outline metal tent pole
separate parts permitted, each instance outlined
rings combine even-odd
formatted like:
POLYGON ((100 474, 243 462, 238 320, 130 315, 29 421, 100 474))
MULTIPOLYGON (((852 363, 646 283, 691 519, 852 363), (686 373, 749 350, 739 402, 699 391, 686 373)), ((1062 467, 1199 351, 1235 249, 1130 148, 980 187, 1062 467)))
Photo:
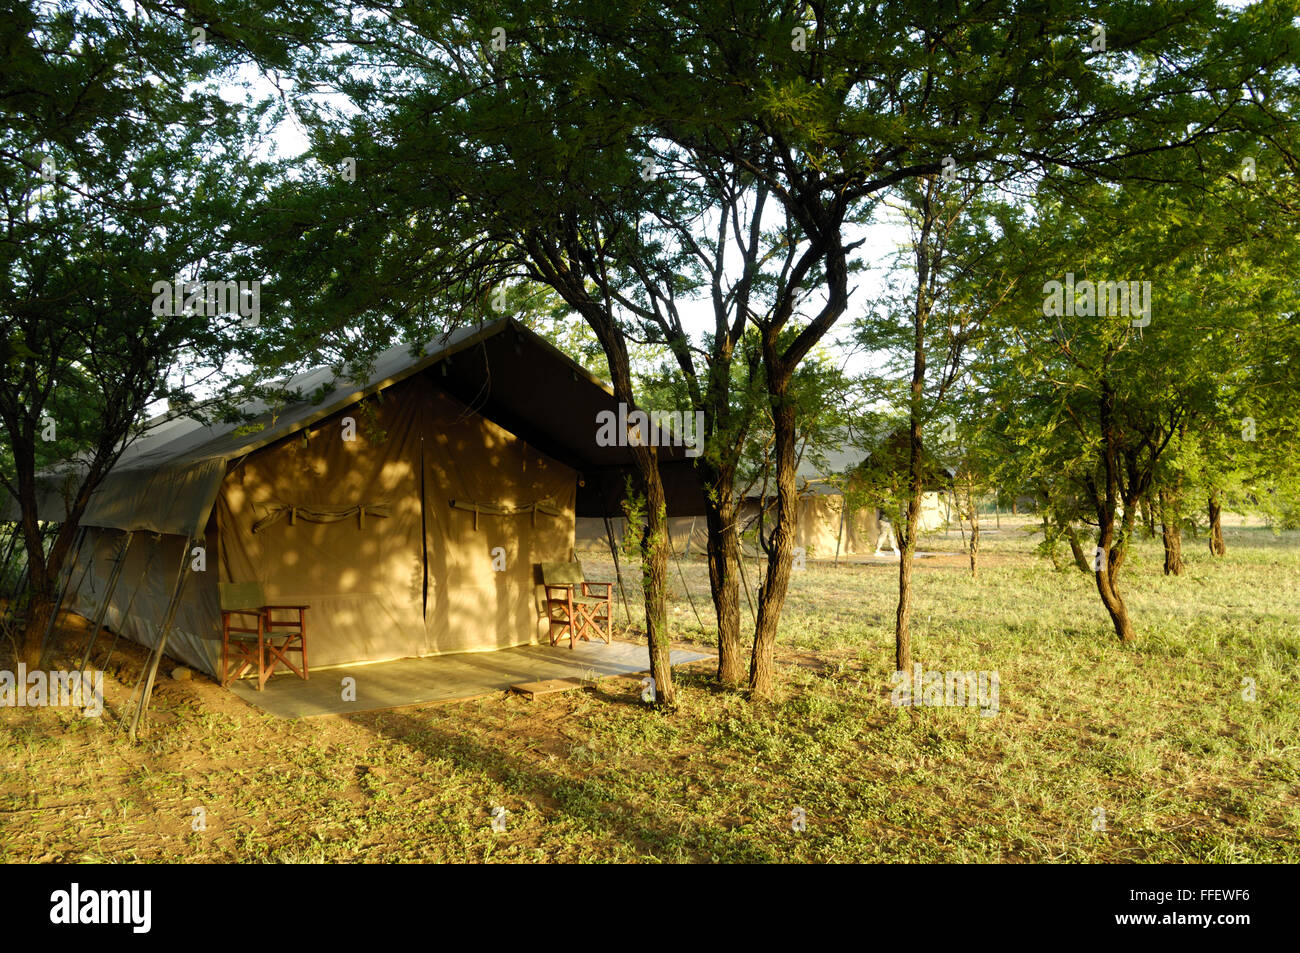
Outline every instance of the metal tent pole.
MULTIPOLYGON (((30 556, 28 552, 24 535, 23 542, 18 551, 21 561, 22 568, 16 575, 16 580, 3 621, 8 622, 17 618, 19 604, 30 587, 30 556)), ((43 550, 45 538, 49 531, 45 526, 40 529, 41 545, 43 550)))
POLYGON ((92 624, 92 633, 78 671, 84 671, 94 645, 101 630, 108 605, 115 590, 134 536, 134 531, 127 531, 118 552, 105 585, 104 593, 96 608, 92 624))
POLYGON ((174 586, 157 642, 142 674, 145 680, 140 700, 128 732, 129 738, 132 742, 136 742, 138 729, 144 717, 160 663, 179 603, 187 576, 186 570, 189 564, 189 546, 190 540, 187 536, 182 546, 181 558, 174 586))
POLYGON ((751 616, 756 626, 756 613, 744 569, 744 556, 742 550, 738 560, 738 564, 747 599, 747 602, 751 611, 751 616))
MULTIPOLYGON (((39 668, 43 669, 47 667, 49 660, 51 637, 68 591, 87 533, 87 527, 82 526, 77 528, 76 541, 73 548, 72 557, 67 566, 66 576, 61 581, 42 640, 39 668)), ((73 592, 74 599, 86 577, 89 566, 84 569, 73 592)))
POLYGON ((0 588, 0 596, 7 593, 7 587, 3 586, 3 581, 7 579, 12 560, 18 548, 17 544, 21 535, 19 523, 11 523, 12 529, 6 547, 3 561, 0 565, 0 588))
MULTIPOLYGON (((30 604, 31 588, 31 571, 30 556, 24 543, 23 552, 23 570, 10 607, 10 615, 16 619, 19 612, 19 605, 25 601, 30 604)), ((47 524, 40 530, 40 545, 43 555, 47 555, 47 545, 53 536, 57 534, 59 524, 47 524)))
MULTIPOLYGON (((155 546, 151 548, 146 564, 128 601, 122 613, 123 624, 128 619, 136 597, 153 565, 155 557, 163 539, 162 534, 155 534, 155 546)), ((122 633, 123 625, 114 632, 114 637, 104 663, 103 667, 107 669, 113 653, 122 633)))
POLYGON ((612 522, 606 514, 603 518, 607 532, 607 540, 616 570, 616 575, 625 612, 625 634, 630 625, 630 610, 628 604, 619 560, 612 530, 612 522))
POLYGON ((698 614, 691 592, 687 583, 673 544, 670 525, 666 524, 666 530, 674 561, 676 563, 683 586, 702 633, 705 631, 704 625, 698 614))

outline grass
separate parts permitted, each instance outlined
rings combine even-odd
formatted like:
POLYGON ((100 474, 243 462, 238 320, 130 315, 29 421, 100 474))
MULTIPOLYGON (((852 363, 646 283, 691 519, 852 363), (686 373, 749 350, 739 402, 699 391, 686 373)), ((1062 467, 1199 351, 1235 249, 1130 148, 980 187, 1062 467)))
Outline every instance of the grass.
MULTIPOLYGON (((781 698, 765 705, 713 688, 708 662, 679 669, 680 711, 662 715, 641 705, 639 678, 606 679, 598 689, 529 700, 515 696, 288 722, 272 719, 204 679, 160 682, 144 742, 129 746, 110 713, 122 710, 144 655, 131 648, 106 678, 110 716, 87 720, 63 710, 0 709, 0 861, 472 861, 831 862, 885 861, 1238 862, 1296 863, 1300 858, 1300 532, 1275 536, 1261 527, 1229 526, 1227 559, 1214 559, 1199 541, 1187 541, 1185 576, 1163 578, 1158 543, 1140 539, 1121 579, 1140 637, 1131 647, 1115 641, 1089 575, 1052 572, 1026 532, 1004 520, 1002 532, 985 536, 981 579, 971 580, 957 538, 931 538, 915 574, 914 653, 927 670, 986 670, 1000 673, 999 712, 987 718, 970 708, 894 707, 889 699, 896 569, 888 564, 829 565, 815 562, 794 576, 779 647, 781 698), (492 832, 492 808, 508 810, 505 832, 492 832), (806 811, 806 831, 791 830, 795 808, 806 811)), ((673 616, 684 639, 706 644, 673 566, 673 616)), ((704 565, 693 558, 681 566, 700 613, 711 612, 704 565)), ((602 573, 601 560, 587 557, 589 576, 602 573)))

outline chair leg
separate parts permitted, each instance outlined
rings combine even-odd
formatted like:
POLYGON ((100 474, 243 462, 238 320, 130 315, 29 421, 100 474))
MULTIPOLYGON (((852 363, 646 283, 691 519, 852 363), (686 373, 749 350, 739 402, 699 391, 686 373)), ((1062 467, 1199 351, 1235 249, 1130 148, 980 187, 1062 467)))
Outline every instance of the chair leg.
POLYGON ((259 622, 258 643, 258 692, 263 691, 266 682, 269 677, 269 673, 266 663, 266 652, 263 634, 260 630, 261 626, 259 622))

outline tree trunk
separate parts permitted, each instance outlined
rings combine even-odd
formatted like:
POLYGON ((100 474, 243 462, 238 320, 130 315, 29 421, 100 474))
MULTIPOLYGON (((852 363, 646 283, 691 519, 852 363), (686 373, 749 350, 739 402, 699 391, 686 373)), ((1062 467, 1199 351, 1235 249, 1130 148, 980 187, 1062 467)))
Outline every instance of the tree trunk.
POLYGON ((911 636, 910 629, 912 568, 923 493, 923 467, 922 414, 926 368, 925 328, 928 317, 929 305, 927 298, 930 262, 928 241, 931 222, 927 215, 924 221, 916 250, 917 268, 917 291, 913 316, 913 367, 909 391, 908 469, 908 494, 905 526, 901 528, 898 541, 900 553, 899 588, 895 632, 896 647, 895 670, 909 673, 912 668, 911 636))
MULTIPOLYGON (((774 650, 780 617, 787 593, 793 557, 793 545, 796 529, 798 498, 796 479, 796 430, 795 405, 787 399, 789 376, 774 381, 772 363, 768 364, 769 388, 774 404, 772 412, 775 443, 777 494, 777 522, 768 542, 768 560, 764 583, 759 591, 757 616, 750 674, 750 695, 757 700, 773 698, 775 685, 774 650)), ((774 343, 765 342, 765 349, 771 347, 774 356, 774 343)))
MULTIPOLYGON (((643 591, 651 673, 655 688, 655 705, 665 709, 674 709, 676 702, 670 662, 671 634, 667 621, 666 594, 670 548, 667 530, 666 498, 655 449, 641 443, 639 434, 630 429, 625 435, 647 502, 647 529, 642 541, 642 559, 643 591)), ((598 306, 579 288, 557 285, 557 289, 573 307, 580 311, 598 337, 605 352, 616 399, 627 405, 629 411, 635 407, 632 378, 625 340, 619 327, 606 310, 598 306)))
POLYGON ((1225 556, 1227 549, 1222 530, 1221 519, 1221 506, 1218 499, 1217 493, 1211 493, 1208 500, 1208 513, 1210 526, 1209 541, 1209 547, 1213 556, 1225 556))
MULTIPOLYGON (((906 509, 905 524, 898 535, 898 542, 900 558, 898 605, 896 611, 896 650, 895 671, 910 672, 912 668, 910 621, 911 613, 911 591, 913 560, 922 499, 922 488, 919 478, 914 475, 909 477, 910 490, 906 509)), ((914 429, 914 440, 919 445, 920 437, 919 422, 914 429)))
POLYGON ((973 478, 967 483, 966 494, 967 507, 970 514, 971 536, 970 540, 969 557, 971 574, 973 578, 978 578, 979 531, 980 532, 979 516, 976 502, 973 495, 973 478))
POLYGON ((1044 508, 1042 519, 1042 531, 1044 535, 1044 548, 1052 562, 1054 571, 1059 573, 1062 569, 1058 556, 1056 543, 1060 535, 1059 531, 1054 531, 1046 511, 1044 508))
POLYGON ((1126 605, 1116 585, 1120 560, 1115 557, 1114 534, 1114 510, 1108 513, 1098 513, 1102 526, 1098 542, 1100 557, 1094 565, 1094 573, 1098 590, 1104 606, 1110 617, 1116 633, 1122 643, 1129 643, 1136 637, 1128 614, 1126 605))
POLYGON ((708 537, 708 558, 710 582, 718 625, 718 641, 719 653, 717 677, 723 686, 735 687, 741 684, 744 676, 740 627, 739 591, 740 551, 737 530, 737 509, 729 478, 724 481, 720 477, 716 484, 728 487, 727 492, 706 498, 708 537))
POLYGON ((1091 572, 1092 568, 1084 551, 1076 529, 1073 522, 1067 522, 1065 531, 1076 567, 1082 572, 1087 573, 1091 572))
POLYGON ((54 595, 51 587, 33 583, 29 591, 29 596, 20 648, 20 660, 32 671, 40 667, 44 636, 54 608, 54 595))
POLYGON ((1149 495, 1142 500, 1143 513, 1148 539, 1154 539, 1156 534, 1156 509, 1150 496, 1149 495))
POLYGON ((1183 568, 1181 553, 1181 530, 1178 524, 1175 501, 1172 491, 1160 490, 1158 495, 1161 527, 1164 549, 1164 575, 1180 575, 1183 568))
POLYGON ((1090 477, 1089 486, 1095 503, 1098 520, 1098 541, 1094 559, 1093 570, 1098 591, 1118 637, 1123 644, 1133 641, 1135 635, 1124 601, 1117 588, 1117 581, 1136 514, 1136 507, 1140 494, 1132 491, 1122 499, 1124 524, 1120 540, 1116 540, 1115 517, 1121 502, 1118 427, 1114 411, 1115 394, 1109 380, 1102 375, 1099 413, 1102 460, 1106 481, 1104 491, 1100 493, 1090 477))
POLYGON ((656 704, 669 709, 675 706, 675 691, 671 674, 671 635, 667 622, 666 598, 669 552, 666 511, 666 496, 656 467, 653 480, 646 483, 648 526, 642 541, 642 566, 644 599, 652 676, 655 684, 656 704))

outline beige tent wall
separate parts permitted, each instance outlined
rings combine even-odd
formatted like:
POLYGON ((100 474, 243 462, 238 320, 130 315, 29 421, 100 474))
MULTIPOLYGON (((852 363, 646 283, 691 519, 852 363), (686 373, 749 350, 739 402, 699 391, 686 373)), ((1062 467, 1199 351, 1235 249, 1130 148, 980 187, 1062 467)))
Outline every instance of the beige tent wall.
MULTIPOLYGON (((804 548, 807 559, 834 559, 838 537, 840 545, 839 556, 874 553, 879 531, 875 507, 864 507, 850 513, 842 526, 840 521, 843 498, 842 494, 812 492, 804 495, 799 502, 795 546, 804 548)), ((923 497, 918 529, 923 533, 938 532, 946 527, 949 516, 947 499, 939 492, 925 492, 923 497)), ((757 499, 748 499, 741 504, 740 513, 742 527, 748 528, 758 518, 759 506, 757 499)), ((745 555, 755 555, 753 547, 745 543, 745 555)), ((771 514, 764 524, 767 532, 771 530, 771 514)))
MULTIPOLYGON (((193 543, 177 535, 158 536, 144 531, 136 532, 105 614, 105 627, 129 640, 148 646, 155 644, 166 614, 183 553, 192 564, 193 543)), ((208 539, 206 571, 188 572, 167 645, 168 654, 203 672, 215 675, 220 652, 220 631, 214 539, 208 539)), ((124 534, 119 531, 90 527, 72 581, 82 580, 74 597, 70 594, 66 607, 89 619, 94 617, 104 592, 124 534)), ((108 646, 102 633, 97 644, 108 646)))
POLYGON ((308 604, 308 657, 313 667, 507 647, 534 641, 547 631, 536 563, 571 558, 577 475, 437 389, 427 377, 421 375, 385 391, 380 399, 337 413, 309 429, 253 455, 234 467, 222 486, 216 508, 222 581, 260 581, 272 603, 308 604), (334 523, 286 517, 255 532, 253 525, 276 505, 320 508, 389 507, 389 516, 352 514, 334 523), (503 516, 453 509, 452 500, 512 509, 548 500, 561 515, 529 512, 503 516), (345 417, 355 422, 356 440, 343 440, 345 417), (494 569, 494 548, 504 560, 504 571, 494 569))

